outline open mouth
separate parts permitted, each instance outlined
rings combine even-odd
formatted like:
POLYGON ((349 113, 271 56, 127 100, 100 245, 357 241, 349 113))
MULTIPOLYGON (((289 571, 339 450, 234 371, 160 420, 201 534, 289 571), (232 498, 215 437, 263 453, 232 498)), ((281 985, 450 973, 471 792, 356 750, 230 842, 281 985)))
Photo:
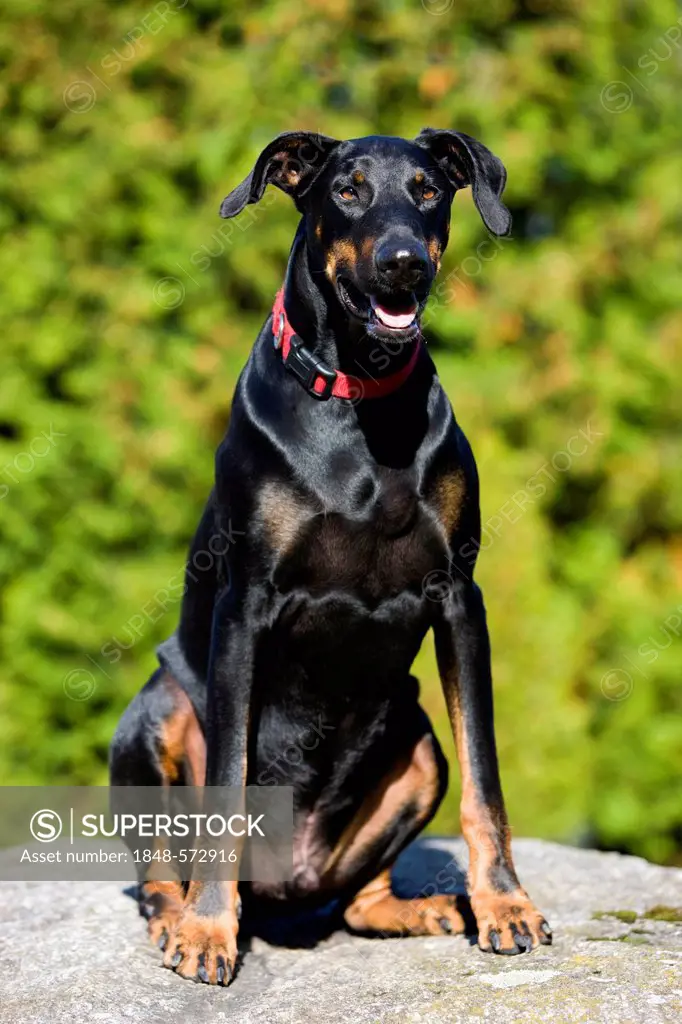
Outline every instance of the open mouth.
POLYGON ((339 296, 350 313, 378 333, 413 334, 418 328, 418 318, 422 304, 412 291, 387 295, 376 294, 366 295, 347 278, 337 278, 337 288, 339 296))

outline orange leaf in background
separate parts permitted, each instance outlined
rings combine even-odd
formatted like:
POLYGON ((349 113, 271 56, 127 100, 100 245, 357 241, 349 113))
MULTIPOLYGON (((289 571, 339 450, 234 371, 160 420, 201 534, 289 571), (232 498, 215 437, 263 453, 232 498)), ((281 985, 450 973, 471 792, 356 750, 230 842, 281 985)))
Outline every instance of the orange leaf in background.
POLYGON ((451 88, 457 80, 456 72, 451 68, 440 65, 429 67, 422 75, 419 82, 419 92, 421 97, 428 100, 437 100, 443 97, 451 88))

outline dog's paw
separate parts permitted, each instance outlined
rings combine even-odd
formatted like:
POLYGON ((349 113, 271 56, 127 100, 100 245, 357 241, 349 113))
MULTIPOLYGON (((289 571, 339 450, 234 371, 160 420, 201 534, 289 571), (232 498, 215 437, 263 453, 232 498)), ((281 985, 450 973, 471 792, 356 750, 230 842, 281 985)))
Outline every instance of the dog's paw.
POLYGON ((378 933, 385 936, 394 935, 435 935, 463 933, 467 925, 458 907, 459 897, 440 895, 410 899, 401 899, 388 892, 382 899, 365 906, 362 900, 351 904, 344 913, 346 923, 351 930, 361 933, 378 933))
POLYGON ((198 915, 192 908, 186 907, 171 931, 165 950, 163 964, 183 977, 198 982, 228 986, 232 980, 236 970, 238 921, 235 913, 226 912, 217 917, 206 917, 198 915))
POLYGON ((163 950, 167 947, 169 937, 176 925, 183 911, 184 892, 181 884, 172 882, 149 882, 142 885, 139 895, 139 905, 140 913, 147 921, 148 934, 152 942, 163 950))
POLYGON ((478 945, 481 950, 506 955, 513 955, 530 951, 541 944, 548 945, 552 943, 552 932, 547 922, 522 889, 510 894, 487 893, 481 896, 472 896, 471 902, 478 926, 478 945))

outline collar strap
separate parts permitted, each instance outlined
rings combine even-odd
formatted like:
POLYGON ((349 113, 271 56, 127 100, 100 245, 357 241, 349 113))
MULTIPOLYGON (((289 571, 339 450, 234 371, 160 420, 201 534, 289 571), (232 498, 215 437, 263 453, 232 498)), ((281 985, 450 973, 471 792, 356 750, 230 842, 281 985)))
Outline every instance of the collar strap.
POLYGON ((294 331, 288 319, 284 306, 284 289, 277 293, 272 312, 272 327, 274 348, 282 352, 283 364, 295 376, 310 395, 319 400, 326 400, 332 397, 354 401, 362 399, 383 397, 397 390, 407 379, 415 367, 420 351, 420 338, 416 341, 411 358, 402 369, 389 376, 377 379, 353 376, 331 368, 321 361, 306 347, 294 331))

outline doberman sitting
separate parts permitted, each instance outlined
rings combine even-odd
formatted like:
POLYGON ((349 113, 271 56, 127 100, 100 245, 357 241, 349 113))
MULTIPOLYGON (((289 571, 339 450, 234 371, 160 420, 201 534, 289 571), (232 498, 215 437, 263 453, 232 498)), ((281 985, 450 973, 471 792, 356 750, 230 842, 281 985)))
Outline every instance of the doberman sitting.
MULTIPOLYGON (((500 199, 506 179, 505 167, 485 146, 461 132, 425 129, 414 142, 386 136, 343 141, 304 132, 283 133, 265 148, 248 177, 222 202, 221 215, 229 219, 260 199, 269 183, 291 195, 301 216, 282 290, 237 384, 227 435, 217 451, 215 484, 191 548, 179 629, 159 650, 160 667, 126 710, 111 748, 111 785, 247 785, 262 781, 274 759, 318 720, 324 723, 322 742, 299 744, 300 756, 279 764, 278 780, 294 790, 293 880, 274 893, 250 883, 246 897, 292 908, 339 900, 348 927, 356 931, 417 935, 463 932, 466 924, 453 896, 441 895, 419 904, 399 899, 392 891, 390 871, 398 854, 431 821, 447 789, 447 766, 409 670, 428 629, 433 627, 439 670, 458 750, 462 784, 461 821, 470 854, 468 887, 481 950, 514 955, 551 942, 551 930, 520 884, 513 865, 495 744, 489 644, 484 605, 468 554, 480 539, 479 493, 475 460, 421 340, 420 318, 448 239, 450 207, 456 191, 469 185, 485 226, 496 235, 509 234, 511 217, 500 199), (216 536, 234 538, 205 571, 189 568, 216 536)), ((152 939, 165 949, 164 963, 186 978, 227 985, 234 975, 243 882, 159 882, 143 876, 140 892, 152 939)))

